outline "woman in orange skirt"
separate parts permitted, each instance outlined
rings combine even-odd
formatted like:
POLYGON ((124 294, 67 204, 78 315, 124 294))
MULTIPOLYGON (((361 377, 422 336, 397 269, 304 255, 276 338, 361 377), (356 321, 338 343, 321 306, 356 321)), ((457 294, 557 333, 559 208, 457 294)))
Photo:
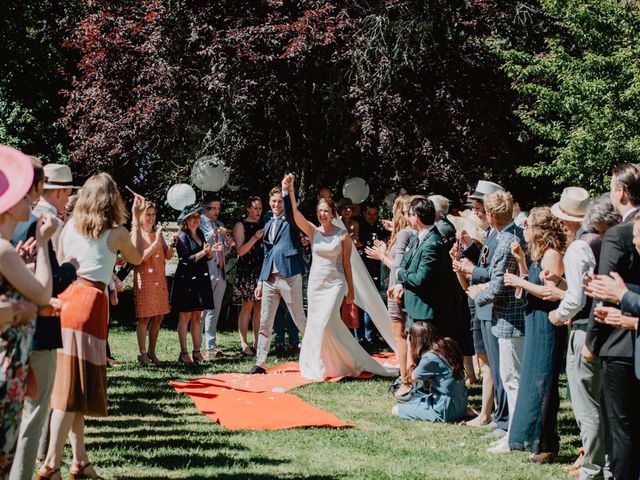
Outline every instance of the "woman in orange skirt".
POLYGON ((143 364, 153 363, 157 365, 159 361, 156 355, 156 346, 161 324, 165 315, 170 312, 168 289, 165 274, 165 264, 173 254, 173 248, 167 245, 162 234, 162 227, 156 228, 156 206, 151 202, 146 202, 144 214, 141 218, 141 229, 145 249, 142 263, 134 267, 134 294, 136 314, 138 321, 136 330, 139 349, 138 361, 143 364), (147 333, 149 337, 148 349, 145 348, 147 333))
POLYGON ((63 347, 58 350, 56 375, 51 400, 50 440, 48 453, 36 479, 59 479, 63 448, 68 434, 71 442, 73 461, 70 471, 70 479, 100 478, 89 462, 84 440, 84 416, 107 416, 106 344, 108 325, 108 300, 105 287, 110 282, 118 251, 132 264, 137 265, 142 261, 144 251, 140 223, 145 207, 145 198, 136 195, 133 205, 132 234, 123 226, 127 218, 127 212, 117 187, 110 175, 102 173, 90 178, 82 188, 72 218, 63 229, 58 256, 72 255, 78 260, 77 279, 60 297, 64 302, 61 312, 61 320, 63 347))

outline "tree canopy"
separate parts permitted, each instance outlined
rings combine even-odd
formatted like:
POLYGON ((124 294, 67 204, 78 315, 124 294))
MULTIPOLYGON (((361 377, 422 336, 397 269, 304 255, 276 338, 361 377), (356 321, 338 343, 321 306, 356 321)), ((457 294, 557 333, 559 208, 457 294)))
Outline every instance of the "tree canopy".
POLYGON ((205 4, 190 0, 79 0, 72 2, 25 0, 4 5, 2 53, 4 76, 0 81, 0 140, 51 161, 69 161, 81 177, 102 169, 112 173, 120 184, 131 184, 154 199, 162 200, 169 184, 187 180, 192 163, 201 156, 215 154, 229 166, 235 191, 224 190, 226 197, 239 199, 251 193, 264 194, 287 171, 295 171, 307 199, 321 184, 337 189, 349 175, 366 178, 377 201, 402 187, 411 192, 438 192, 457 199, 480 178, 490 178, 512 189, 524 200, 546 200, 558 185, 579 184, 598 192, 605 188, 611 165, 638 158, 638 11, 636 6, 612 0, 535 0, 520 2, 496 0, 330 0, 240 2, 217 0, 205 4), (528 177, 553 180, 532 183, 528 177))

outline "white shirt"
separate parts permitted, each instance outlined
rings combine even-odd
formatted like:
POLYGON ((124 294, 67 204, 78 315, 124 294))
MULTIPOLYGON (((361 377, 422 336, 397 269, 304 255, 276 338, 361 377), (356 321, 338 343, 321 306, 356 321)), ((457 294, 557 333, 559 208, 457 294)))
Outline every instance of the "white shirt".
POLYGON ((565 322, 571 320, 583 308, 586 303, 586 296, 583 287, 583 282, 585 275, 593 273, 596 265, 596 261, 590 246, 584 241, 579 239, 572 242, 566 250, 563 260, 564 269, 567 286, 567 290, 565 296, 559 305, 557 311, 557 320, 565 322))
POLYGON ((57 254, 60 235, 65 224, 57 217, 57 211, 56 207, 51 204, 43 197, 41 197, 33 211, 36 216, 38 217, 44 214, 52 216, 57 226, 56 231, 51 238, 51 240, 54 251, 57 254))

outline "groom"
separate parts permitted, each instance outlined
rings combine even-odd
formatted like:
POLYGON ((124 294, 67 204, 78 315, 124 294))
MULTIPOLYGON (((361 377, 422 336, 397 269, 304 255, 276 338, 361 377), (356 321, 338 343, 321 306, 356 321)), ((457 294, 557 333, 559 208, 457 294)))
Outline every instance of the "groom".
POLYGON ((282 183, 282 188, 276 187, 270 191, 269 202, 272 212, 272 218, 265 224, 263 241, 264 259, 255 295, 256 299, 262 299, 259 335, 255 366, 250 370, 250 374, 266 374, 265 366, 270 346, 274 320, 281 298, 285 301, 293 320, 301 333, 305 332, 306 318, 303 307, 302 278, 304 263, 301 252, 300 231, 294 223, 291 200, 287 193, 292 176, 286 176, 282 183))

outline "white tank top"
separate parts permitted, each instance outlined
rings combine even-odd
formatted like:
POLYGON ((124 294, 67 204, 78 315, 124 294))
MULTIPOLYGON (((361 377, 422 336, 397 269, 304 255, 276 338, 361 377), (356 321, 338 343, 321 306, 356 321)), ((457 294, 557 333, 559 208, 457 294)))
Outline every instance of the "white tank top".
POLYGON ((77 231, 74 220, 72 217, 64 234, 63 241, 63 247, 65 256, 70 257, 75 257, 79 263, 79 267, 76 272, 77 276, 93 281, 109 284, 111 280, 113 271, 115 265, 117 254, 111 251, 107 244, 111 229, 106 230, 100 237, 94 239, 84 237, 77 231))

